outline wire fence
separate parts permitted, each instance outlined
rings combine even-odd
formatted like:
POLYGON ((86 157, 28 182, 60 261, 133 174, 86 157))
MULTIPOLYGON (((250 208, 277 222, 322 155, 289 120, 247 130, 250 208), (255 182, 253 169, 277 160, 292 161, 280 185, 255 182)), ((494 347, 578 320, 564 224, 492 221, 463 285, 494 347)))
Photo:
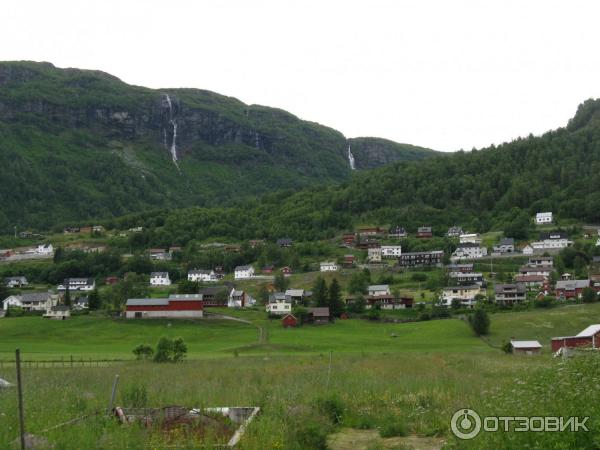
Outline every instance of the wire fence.
MULTIPOLYGON (((80 356, 70 356, 66 357, 61 357, 60 359, 32 360, 21 360, 21 366, 24 368, 64 368, 87 367, 107 367, 130 361, 135 361, 132 359, 99 359, 87 358, 80 356)), ((9 368, 14 368, 16 365, 16 360, 0 360, 0 369, 9 368)))

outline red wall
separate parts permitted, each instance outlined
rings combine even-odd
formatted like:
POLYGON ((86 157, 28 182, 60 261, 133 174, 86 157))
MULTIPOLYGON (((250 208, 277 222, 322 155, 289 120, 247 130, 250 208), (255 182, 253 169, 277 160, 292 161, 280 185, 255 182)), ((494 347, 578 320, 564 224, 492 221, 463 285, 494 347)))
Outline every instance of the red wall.
POLYGON ((565 347, 573 348, 577 347, 592 346, 592 337, 571 337, 573 338, 561 339, 552 339, 552 351, 555 352, 559 350, 560 348, 565 347))
POLYGON ((295 327, 297 324, 297 319, 291 316, 287 316, 282 319, 282 323, 283 327, 295 327))
POLYGON ((180 311, 199 310, 203 310, 203 303, 201 300, 195 301, 181 301, 173 300, 169 302, 169 305, 150 305, 146 306, 142 305, 138 306, 127 306, 126 309, 128 311, 180 311))

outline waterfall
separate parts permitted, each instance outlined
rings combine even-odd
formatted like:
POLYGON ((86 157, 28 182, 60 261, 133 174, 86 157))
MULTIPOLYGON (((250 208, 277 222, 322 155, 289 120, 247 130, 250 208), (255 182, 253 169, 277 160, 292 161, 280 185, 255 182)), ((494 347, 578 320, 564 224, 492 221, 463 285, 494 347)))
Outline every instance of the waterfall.
POLYGON ((172 128, 172 138, 171 145, 172 146, 168 147, 167 142, 167 134, 166 129, 163 128, 164 140, 164 144, 166 148, 170 151, 173 162, 179 171, 177 151, 177 145, 176 141, 177 137, 177 123, 173 116, 172 102, 169 94, 164 94, 169 112, 169 123, 172 128))
POLYGON ((355 164, 355 160, 354 156, 351 151, 350 144, 348 146, 348 159, 351 171, 352 170, 356 170, 355 164))

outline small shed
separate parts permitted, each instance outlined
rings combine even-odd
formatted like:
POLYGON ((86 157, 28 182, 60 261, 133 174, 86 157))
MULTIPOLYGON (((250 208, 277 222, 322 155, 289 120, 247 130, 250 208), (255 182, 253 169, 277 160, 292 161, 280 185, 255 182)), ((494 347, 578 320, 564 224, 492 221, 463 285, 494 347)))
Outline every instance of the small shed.
POLYGON ((512 350, 514 354, 523 354, 530 355, 539 354, 541 350, 542 346, 537 340, 527 341, 521 341, 511 340, 511 344, 512 350))
POLYGON ((283 317, 281 321, 284 328, 290 328, 297 327, 298 323, 298 321, 296 317, 292 314, 288 314, 283 317))
POLYGON ((328 324, 331 320, 330 312, 328 307, 315 307, 313 308, 309 308, 308 313, 308 322, 315 324, 328 324))

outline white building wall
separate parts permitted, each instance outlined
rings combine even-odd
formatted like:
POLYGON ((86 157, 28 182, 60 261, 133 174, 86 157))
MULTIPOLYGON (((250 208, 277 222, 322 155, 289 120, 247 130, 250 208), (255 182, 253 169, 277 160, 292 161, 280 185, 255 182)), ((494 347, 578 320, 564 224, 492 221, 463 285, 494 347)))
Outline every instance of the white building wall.
MULTIPOLYGON (((203 311, 201 310, 178 311, 174 310, 166 310, 164 311, 142 311, 142 318, 203 318, 203 311)), ((136 318, 135 315, 137 311, 126 311, 125 316, 129 319, 136 318)))

